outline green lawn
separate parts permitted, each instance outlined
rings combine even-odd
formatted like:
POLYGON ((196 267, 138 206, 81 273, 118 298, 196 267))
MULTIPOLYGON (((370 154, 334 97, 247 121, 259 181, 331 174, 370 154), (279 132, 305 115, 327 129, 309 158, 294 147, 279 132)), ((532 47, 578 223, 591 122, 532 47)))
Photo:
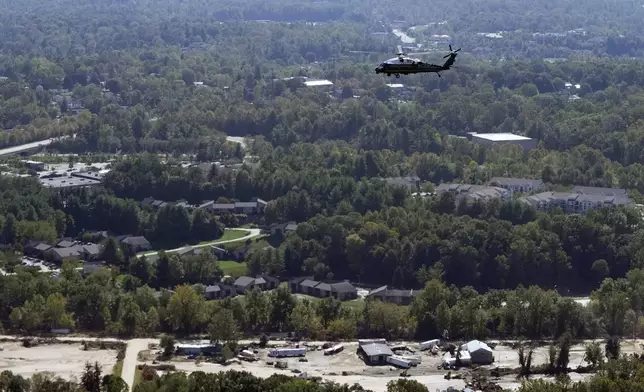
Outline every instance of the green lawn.
POLYGON ((242 238, 246 236, 248 232, 244 230, 226 229, 225 228, 224 234, 219 238, 215 240, 205 241, 201 242, 200 245, 207 244, 214 242, 224 241, 228 241, 242 238))
POLYGON ((133 382, 132 389, 134 389, 134 387, 142 381, 142 371, 139 367, 138 364, 135 369, 135 376, 133 382))
MULTIPOLYGON (((234 241, 235 240, 239 239, 241 243, 244 237, 248 235, 248 232, 244 230, 232 229, 225 229, 223 235, 219 238, 212 240, 207 241, 203 241, 197 244, 186 244, 180 247, 187 246, 204 246, 212 244, 216 244, 220 242, 227 241, 233 241, 233 243, 237 243, 238 241, 234 241)), ((154 251, 144 251, 137 254, 138 256, 143 255, 151 255, 157 253, 162 250, 170 251, 166 249, 159 249, 154 251)))
POLYGON ((123 360, 119 360, 114 366, 113 369, 112 374, 116 376, 120 377, 122 373, 123 364, 123 360))
POLYGON ((221 260, 218 262, 223 271, 224 275, 230 275, 234 277, 238 277, 246 274, 247 270, 247 264, 244 262, 239 262, 227 260, 221 260))

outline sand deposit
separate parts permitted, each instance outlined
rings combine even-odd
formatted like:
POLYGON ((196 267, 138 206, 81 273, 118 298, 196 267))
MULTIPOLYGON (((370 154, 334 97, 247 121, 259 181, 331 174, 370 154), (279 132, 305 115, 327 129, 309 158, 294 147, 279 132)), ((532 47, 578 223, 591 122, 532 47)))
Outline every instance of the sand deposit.
POLYGON ((27 377, 39 372, 50 372, 65 379, 71 380, 80 377, 86 362, 92 363, 97 362, 101 365, 104 373, 111 373, 116 361, 116 350, 98 350, 82 351, 82 344, 63 344, 41 345, 29 348, 23 347, 21 343, 8 342, 0 344, 0 372, 6 370, 27 377))

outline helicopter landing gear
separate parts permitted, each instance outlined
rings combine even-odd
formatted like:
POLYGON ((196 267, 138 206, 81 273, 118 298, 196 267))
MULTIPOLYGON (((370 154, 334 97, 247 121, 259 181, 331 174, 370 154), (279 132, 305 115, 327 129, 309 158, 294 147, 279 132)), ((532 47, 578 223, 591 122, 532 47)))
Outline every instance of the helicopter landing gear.
POLYGON ((440 73, 437 72, 438 77, 440 78, 441 77, 440 73))
POLYGON ((400 78, 400 74, 395 74, 396 79, 397 78, 400 78))
POLYGON ((391 73, 387 73, 387 76, 390 77, 391 75, 391 73))

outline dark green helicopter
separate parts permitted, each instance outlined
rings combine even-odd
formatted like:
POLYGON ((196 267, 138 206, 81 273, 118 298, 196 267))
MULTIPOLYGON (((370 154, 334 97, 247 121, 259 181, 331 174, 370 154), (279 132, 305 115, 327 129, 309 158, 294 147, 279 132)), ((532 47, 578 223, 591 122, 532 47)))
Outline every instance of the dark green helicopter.
POLYGON ((407 54, 402 52, 401 46, 399 44, 398 49, 397 57, 388 60, 380 64, 375 70, 377 74, 383 73, 389 76, 394 75, 398 78, 403 75, 422 73, 436 73, 440 77, 440 72, 445 71, 450 69, 454 63, 458 53, 462 48, 453 51, 451 45, 449 45, 450 53, 444 56, 448 60, 442 65, 438 65, 424 62, 421 60, 415 58, 407 57, 407 54))

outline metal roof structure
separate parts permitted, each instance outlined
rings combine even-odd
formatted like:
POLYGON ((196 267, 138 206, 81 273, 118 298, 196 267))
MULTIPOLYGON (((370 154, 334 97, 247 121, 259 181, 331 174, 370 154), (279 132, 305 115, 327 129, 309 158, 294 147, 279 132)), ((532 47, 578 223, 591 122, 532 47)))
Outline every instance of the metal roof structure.
POLYGON ((523 136, 510 133, 488 133, 484 134, 476 133, 471 136, 474 137, 483 139, 496 142, 505 141, 533 140, 531 138, 523 136))
POLYGON ((393 351, 385 344, 379 343, 369 343, 371 344, 360 345, 361 348, 367 356, 371 357, 374 356, 379 356, 384 355, 389 356, 394 355, 393 351))
POLYGON ((305 86, 310 87, 326 86, 330 86, 334 84, 331 81, 327 80, 308 80, 304 82, 305 86))

